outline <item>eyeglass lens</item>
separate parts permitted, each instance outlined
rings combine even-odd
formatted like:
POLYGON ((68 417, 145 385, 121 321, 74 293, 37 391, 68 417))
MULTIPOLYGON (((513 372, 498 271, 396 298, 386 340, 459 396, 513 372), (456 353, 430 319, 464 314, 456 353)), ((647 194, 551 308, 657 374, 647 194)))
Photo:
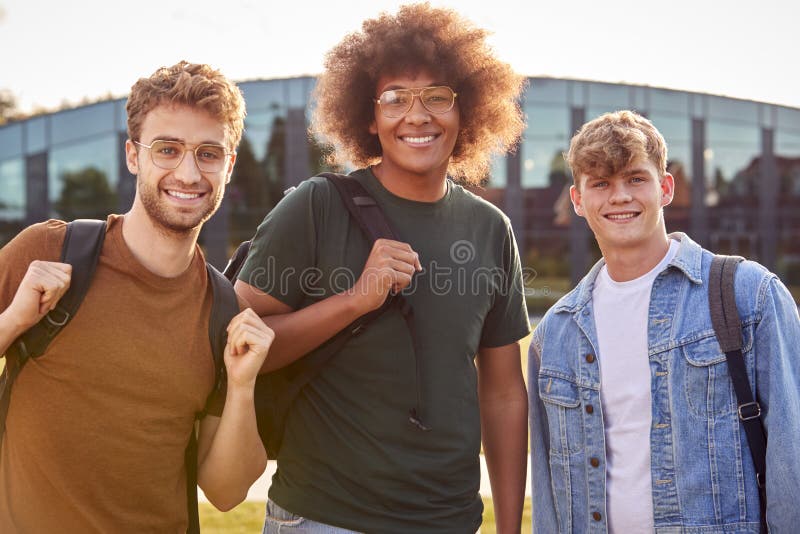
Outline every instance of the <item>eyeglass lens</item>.
MULTIPOLYGON (((174 169, 179 166, 185 154, 188 149, 184 144, 176 141, 168 141, 158 140, 153 142, 150 148, 151 157, 156 165, 165 169, 174 169)), ((202 144, 197 146, 193 151, 198 168, 202 171, 207 172, 219 172, 224 166, 226 153, 224 147, 218 145, 206 144, 202 144)))
MULTIPOLYGON (((380 96, 379 101, 381 109, 388 117, 398 117, 409 111, 413 105, 413 101, 415 94, 411 89, 397 89, 383 92, 380 96)), ((449 87, 443 86, 427 87, 419 90, 418 95, 423 105, 429 112, 436 113, 444 113, 450 110, 454 103, 455 94, 449 87)))

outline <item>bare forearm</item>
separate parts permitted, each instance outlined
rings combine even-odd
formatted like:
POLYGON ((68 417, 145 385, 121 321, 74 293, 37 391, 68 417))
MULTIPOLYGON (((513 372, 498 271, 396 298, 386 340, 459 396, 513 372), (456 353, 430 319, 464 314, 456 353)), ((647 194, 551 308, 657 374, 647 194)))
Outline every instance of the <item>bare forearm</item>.
POLYGON ((258 434, 253 399, 253 388, 229 387, 226 398, 225 409, 215 428, 201 428, 201 459, 198 470, 198 483, 212 503, 221 510, 229 510, 244 500, 251 485, 263 472, 266 466, 267 456, 258 434), (204 433, 213 435, 205 453, 203 443, 204 433))
POLYGON ((262 320, 275 332, 276 337, 270 349, 270 354, 262 367, 262 372, 274 370, 285 366, 318 347, 331 338, 359 317, 368 311, 353 294, 344 293, 335 295, 305 308, 284 314, 263 316, 262 320))
POLYGON ((490 399, 481 402, 481 417, 483 446, 490 479, 494 504, 497 532, 501 534, 520 532, 526 475, 527 433, 527 400, 524 386, 515 388, 502 398, 490 399))
POLYGON ((0 356, 4 355, 15 339, 25 332, 27 328, 23 325, 21 325, 11 317, 7 310, 0 314, 0 356))

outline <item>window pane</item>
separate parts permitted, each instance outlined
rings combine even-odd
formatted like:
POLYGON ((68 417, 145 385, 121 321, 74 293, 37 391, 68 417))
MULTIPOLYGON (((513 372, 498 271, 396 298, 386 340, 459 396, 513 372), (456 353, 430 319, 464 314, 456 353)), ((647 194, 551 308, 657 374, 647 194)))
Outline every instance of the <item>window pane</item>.
POLYGON ((532 104, 526 104, 524 110, 527 121, 527 125, 523 134, 525 138, 533 138, 540 137, 560 139, 568 142, 570 137, 569 129, 570 127, 570 114, 567 106, 548 106, 532 104))
POLYGON ((0 158, 5 159, 21 155, 22 153, 22 126, 20 123, 0 127, 0 158))
POLYGON ((630 91, 628 86, 611 84, 595 83, 588 83, 589 93, 589 99, 588 104, 592 107, 607 107, 614 110, 623 109, 627 109, 631 107, 630 96, 630 91))
POLYGON ((775 134, 775 152, 777 169, 780 181, 778 227, 778 245, 776 271, 783 281, 792 291, 796 299, 800 297, 800 132, 777 130, 775 134))
POLYGON ((51 116, 51 140, 53 144, 57 144, 95 136, 100 133, 113 132, 115 123, 115 102, 105 102, 72 110, 62 111, 51 116))
POLYGON ((273 81, 245 82, 238 85, 242 92, 248 109, 248 113, 255 111, 287 107, 284 94, 284 82, 279 80, 273 81))
POLYGON ((706 200, 709 207, 709 216, 711 249, 720 253, 737 254, 757 260, 759 253, 757 228, 760 151, 760 127, 725 121, 708 120, 706 124, 706 148, 704 152, 705 171, 709 190, 706 200))
POLYGON ((569 85, 567 81, 542 78, 531 78, 530 83, 525 94, 525 102, 543 102, 568 104, 569 85))
POLYGON ((739 121, 745 121, 757 124, 759 119, 758 110, 758 104, 754 102, 744 101, 721 97, 711 96, 707 96, 708 116, 711 119, 727 119, 739 121))
POLYGON ((46 125, 47 117, 42 116, 29 119, 25 124, 26 138, 26 147, 25 145, 26 154, 33 154, 41 152, 45 150, 47 146, 46 129, 46 125))
POLYGON ((502 188, 507 186, 507 158, 496 156, 492 160, 490 170, 490 174, 487 187, 494 188, 502 188))
POLYGON ((649 96, 649 107, 651 112, 659 111, 674 112, 684 114, 688 114, 689 106, 689 96, 687 93, 662 89, 650 89, 649 96))
POLYGON ((64 146, 51 150, 48 163, 48 191, 52 215, 68 220, 79 218, 103 218, 108 214, 117 210, 118 157, 117 142, 116 136, 107 136, 89 142, 64 146))
POLYGON ((19 159, 0 161, 0 220, 8 221, 11 220, 21 220, 25 218, 26 198, 24 162, 20 157, 19 159))
POLYGON ((521 148, 522 170, 522 188, 544 188, 555 187, 559 189, 563 186, 563 181, 566 171, 566 165, 563 158, 563 152, 568 148, 564 140, 554 139, 537 138, 524 140, 521 148))

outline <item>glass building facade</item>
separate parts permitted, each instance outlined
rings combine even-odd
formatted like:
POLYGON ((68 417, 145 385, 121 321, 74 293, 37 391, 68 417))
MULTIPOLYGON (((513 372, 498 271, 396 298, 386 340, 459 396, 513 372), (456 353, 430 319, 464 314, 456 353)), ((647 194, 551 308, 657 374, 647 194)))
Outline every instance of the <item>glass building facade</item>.
MULTIPOLYGON (((669 149, 669 169, 676 179, 675 200, 665 209, 668 231, 686 231, 698 242, 717 252, 743 255, 761 262, 780 275, 798 298, 800 294, 800 109, 716 96, 640 86, 547 78, 531 78, 522 102, 528 124, 517 152, 494 162, 487 186, 476 191, 505 211, 511 219, 525 264, 530 268, 529 288, 532 307, 546 307, 577 281, 600 255, 584 221, 573 214, 567 193, 571 178, 562 156, 574 131, 584 122, 610 110, 633 109, 650 118, 666 138, 669 149)), ((106 213, 126 211, 134 197, 135 181, 124 164, 126 129, 125 98, 34 117, 0 127, 0 246, 27 225, 50 218, 103 217, 106 213)), ((250 237, 260 221, 288 187, 324 169, 321 148, 306 136, 314 77, 240 82, 249 111, 235 171, 220 212, 206 226, 200 239, 212 264, 223 265, 234 244, 250 237)))

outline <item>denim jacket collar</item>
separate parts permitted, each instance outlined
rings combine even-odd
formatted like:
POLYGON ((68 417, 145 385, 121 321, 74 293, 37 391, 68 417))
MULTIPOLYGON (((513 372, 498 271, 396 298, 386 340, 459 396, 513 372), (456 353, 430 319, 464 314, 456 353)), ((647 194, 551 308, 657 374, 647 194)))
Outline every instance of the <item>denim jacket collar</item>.
MULTIPOLYGON (((683 273, 691 282, 702 285, 702 248, 684 233, 676 232, 668 235, 669 239, 674 239, 680 243, 678 251, 674 258, 669 262, 668 267, 674 267, 683 273)), ((554 308, 554 312, 578 312, 592 299, 592 292, 595 280, 601 269, 605 264, 605 260, 601 258, 575 288, 562 298, 554 308)))

